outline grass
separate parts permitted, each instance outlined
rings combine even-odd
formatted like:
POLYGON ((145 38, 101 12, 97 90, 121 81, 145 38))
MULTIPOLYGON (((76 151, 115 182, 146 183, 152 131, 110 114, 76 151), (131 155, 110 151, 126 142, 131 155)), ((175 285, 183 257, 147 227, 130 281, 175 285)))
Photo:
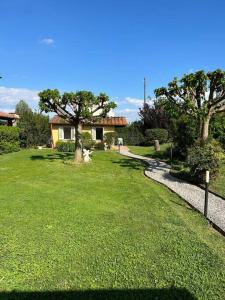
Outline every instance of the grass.
MULTIPOLYGON (((157 158, 164 161, 170 162, 170 160, 166 154, 165 152, 171 144, 162 144, 161 147, 161 151, 157 152, 155 150, 153 146, 149 147, 143 146, 129 146, 130 151, 135 154, 153 158, 157 158)), ((210 182, 210 186, 209 187, 211 191, 225 198, 225 164, 222 164, 218 178, 215 180, 210 182)), ((187 181, 192 181, 189 174, 189 170, 185 165, 185 163, 181 161, 176 160, 174 161, 173 162, 173 168, 171 171, 172 174, 177 177, 187 181)))
POLYGON ((217 179, 213 182, 211 182, 210 187, 210 188, 213 192, 217 193, 223 197, 225 198, 225 165, 224 163, 220 169, 220 173, 217 179))
POLYGON ((62 163, 71 156, 49 150, 28 150, 0 156, 0 195, 1 215, 0 230, 1 234, 0 245, 0 299, 154 299, 225 299, 225 240, 207 224, 206 220, 190 208, 179 198, 163 186, 152 181, 143 176, 144 167, 141 162, 125 158, 116 153, 100 151, 94 151, 92 164, 72 166, 62 163))
POLYGON ((163 160, 170 160, 167 158, 169 157, 165 155, 165 152, 170 146, 169 142, 164 144, 160 145, 160 151, 156 152, 154 148, 154 146, 128 146, 131 152, 135 154, 144 156, 153 158, 157 158, 163 160))

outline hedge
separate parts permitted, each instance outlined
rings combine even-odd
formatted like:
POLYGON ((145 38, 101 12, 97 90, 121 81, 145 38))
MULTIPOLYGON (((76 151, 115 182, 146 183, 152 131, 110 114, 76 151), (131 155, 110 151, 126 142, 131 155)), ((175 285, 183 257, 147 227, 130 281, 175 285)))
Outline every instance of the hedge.
POLYGON ((20 150, 19 143, 19 135, 20 131, 19 128, 11 126, 0 126, 0 154, 6 153, 15 152, 20 150))
POLYGON ((167 142, 168 138, 168 131, 165 129, 157 128, 153 128, 155 129, 147 129, 145 132, 145 144, 148 145, 154 144, 155 139, 156 140, 159 140, 160 143, 164 143, 167 142))
POLYGON ((117 128, 116 131, 118 133, 118 137, 121 138, 123 138, 124 145, 140 145, 144 142, 144 138, 142 134, 139 129, 139 128, 136 127, 131 125, 132 126, 129 126, 121 128, 117 128))
POLYGON ((75 142, 73 141, 57 141, 56 146, 57 150, 60 152, 74 152, 75 150, 75 142))

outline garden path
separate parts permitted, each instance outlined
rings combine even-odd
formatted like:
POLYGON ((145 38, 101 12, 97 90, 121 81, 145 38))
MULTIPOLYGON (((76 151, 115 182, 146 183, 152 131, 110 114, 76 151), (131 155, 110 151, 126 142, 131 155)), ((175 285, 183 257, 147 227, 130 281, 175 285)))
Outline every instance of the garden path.
MULTIPOLYGON (((199 187, 181 180, 174 177, 170 174, 170 166, 164 162, 154 159, 133 154, 125 150, 121 150, 120 154, 127 156, 131 158, 137 159, 145 161, 148 165, 145 171, 145 175, 150 178, 165 185, 171 190, 180 196, 192 206, 202 213, 204 212, 205 191, 199 187)), ((208 219, 221 230, 225 233, 225 200, 209 192, 208 211, 208 219)))

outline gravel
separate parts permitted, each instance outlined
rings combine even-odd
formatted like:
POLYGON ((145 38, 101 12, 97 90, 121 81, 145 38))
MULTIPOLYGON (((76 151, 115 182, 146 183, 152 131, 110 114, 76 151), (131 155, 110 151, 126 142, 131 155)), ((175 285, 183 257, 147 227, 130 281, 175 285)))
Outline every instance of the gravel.
MULTIPOLYGON (((170 166, 167 164, 156 159, 153 159, 133 154, 128 151, 120 151, 121 154, 129 157, 142 160, 148 163, 149 166, 145 169, 145 175, 150 178, 154 180, 163 184, 168 187, 177 194, 202 213, 204 212, 204 203, 205 191, 199 187, 176 178, 170 175, 170 166)), ((209 192, 208 211, 208 219, 217 226, 225 233, 225 200, 209 192)))

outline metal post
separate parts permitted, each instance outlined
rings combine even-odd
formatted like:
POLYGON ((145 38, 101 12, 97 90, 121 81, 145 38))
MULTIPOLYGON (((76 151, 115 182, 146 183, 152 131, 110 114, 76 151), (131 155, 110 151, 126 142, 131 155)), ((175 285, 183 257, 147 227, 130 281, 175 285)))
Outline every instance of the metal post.
POLYGON ((207 219, 208 211, 208 194, 209 178, 209 171, 206 171, 205 187, 205 196, 204 211, 204 215, 207 219))
POLYGON ((147 97, 146 92, 146 78, 144 78, 144 104, 146 104, 146 97, 147 99, 146 95, 147 97))

